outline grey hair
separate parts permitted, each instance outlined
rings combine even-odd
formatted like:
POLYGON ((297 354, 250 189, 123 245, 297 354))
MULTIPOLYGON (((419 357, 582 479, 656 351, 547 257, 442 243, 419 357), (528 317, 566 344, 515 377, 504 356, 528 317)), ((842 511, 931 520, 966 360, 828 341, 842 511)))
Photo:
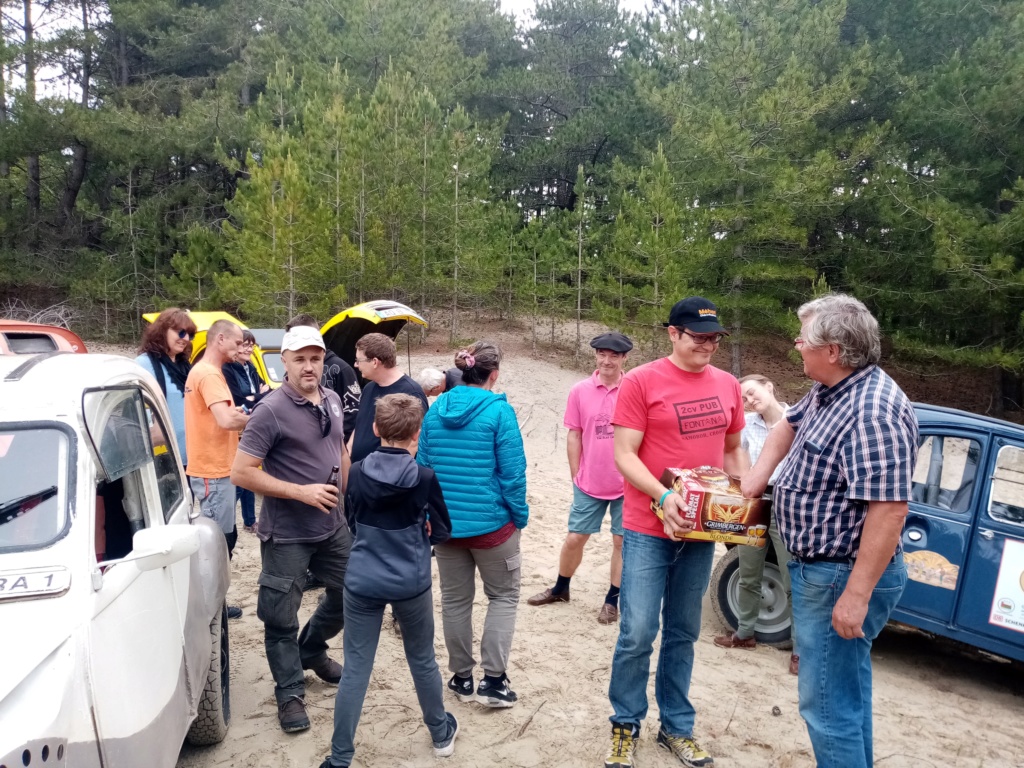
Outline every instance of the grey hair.
POLYGON ((802 323, 807 323, 803 336, 805 345, 812 347, 822 347, 833 343, 839 347, 839 365, 856 370, 878 363, 881 355, 881 346, 878 322, 863 303, 854 297, 844 294, 830 294, 806 303, 800 307, 797 314, 802 323))
POLYGON ((443 372, 435 368, 423 368, 413 379, 425 390, 429 390, 444 384, 445 376, 443 372))

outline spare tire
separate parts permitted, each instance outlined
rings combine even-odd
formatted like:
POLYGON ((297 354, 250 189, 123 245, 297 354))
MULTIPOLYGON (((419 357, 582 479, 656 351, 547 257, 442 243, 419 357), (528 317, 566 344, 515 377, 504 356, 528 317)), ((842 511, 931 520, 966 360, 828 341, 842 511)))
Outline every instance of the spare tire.
MULTIPOLYGON (((773 557, 768 557, 765 563, 762 585, 761 608, 755 628, 755 637, 758 643, 782 649, 792 648, 791 629, 792 619, 779 568, 773 557)), ((710 590, 713 609, 722 623, 732 631, 736 631, 738 624, 739 564, 740 546, 735 546, 720 558, 713 571, 710 582, 710 590)))

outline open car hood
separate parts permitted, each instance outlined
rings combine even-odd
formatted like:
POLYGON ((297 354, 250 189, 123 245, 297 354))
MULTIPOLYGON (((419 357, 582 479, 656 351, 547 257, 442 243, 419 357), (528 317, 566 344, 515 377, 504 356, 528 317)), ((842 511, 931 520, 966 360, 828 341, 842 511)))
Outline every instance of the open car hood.
POLYGON ((364 335, 373 332, 383 333, 394 340, 409 322, 428 328, 428 323, 423 317, 407 306, 395 301, 385 300, 374 300, 345 309, 330 319, 321 329, 326 346, 349 364, 354 366, 356 341, 364 335))

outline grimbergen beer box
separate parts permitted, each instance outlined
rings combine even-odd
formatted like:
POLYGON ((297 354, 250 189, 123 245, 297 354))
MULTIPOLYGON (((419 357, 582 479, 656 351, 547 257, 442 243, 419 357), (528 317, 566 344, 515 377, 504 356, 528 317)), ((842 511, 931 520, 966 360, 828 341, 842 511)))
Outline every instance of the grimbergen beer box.
MULTIPOLYGON (((667 468, 661 478, 662 484, 682 496, 681 510, 683 517, 693 521, 694 527, 691 532, 678 537, 687 540, 712 541, 761 547, 765 547, 771 507, 760 499, 747 499, 742 496, 738 481, 721 469, 708 466, 702 466, 692 469, 667 468)), ((663 520, 663 511, 655 498, 650 509, 663 520)))

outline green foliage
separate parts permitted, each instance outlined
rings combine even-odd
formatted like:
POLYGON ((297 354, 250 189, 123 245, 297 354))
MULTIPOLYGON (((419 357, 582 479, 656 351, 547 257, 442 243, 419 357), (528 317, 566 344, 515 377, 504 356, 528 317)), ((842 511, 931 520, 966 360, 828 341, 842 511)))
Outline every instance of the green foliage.
POLYGON ((530 320, 533 338, 553 340, 557 320, 597 320, 628 329, 653 351, 667 307, 685 293, 701 293, 721 302, 733 331, 733 369, 741 370, 744 333, 793 333, 797 305, 829 289, 850 291, 869 303, 901 356, 1024 371, 1024 140, 1024 0, 984 4, 936 0, 659 0, 644 19, 627 16, 613 0, 540 0, 532 26, 518 24, 493 0, 358 0, 352 3, 268 3, 263 0, 83 0, 45 4, 55 23, 29 37, 25 20, 43 7, 0 0, 0 281, 9 294, 35 288, 79 302, 86 327, 112 336, 137 334, 140 312, 173 302, 197 308, 227 308, 253 323, 278 325, 299 309, 326 316, 348 303, 384 296, 453 315, 450 338, 466 336, 462 313, 485 310, 530 320))

